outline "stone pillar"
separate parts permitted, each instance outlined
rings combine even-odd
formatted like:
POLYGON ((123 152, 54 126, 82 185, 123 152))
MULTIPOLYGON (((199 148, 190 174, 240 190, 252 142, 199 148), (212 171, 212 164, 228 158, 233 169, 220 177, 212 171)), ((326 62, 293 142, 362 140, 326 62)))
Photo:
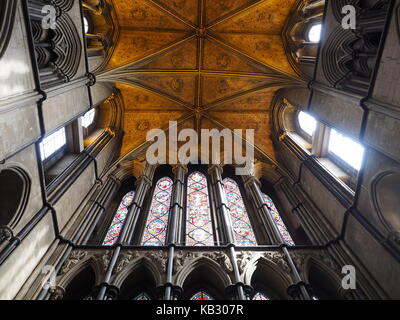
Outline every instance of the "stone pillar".
POLYGON ((283 239, 267 205, 265 204, 263 199, 259 180, 253 176, 244 176, 244 181, 246 188, 250 194, 250 198, 254 205, 257 210, 258 215, 263 224, 266 231, 270 240, 270 244, 280 244, 285 243, 283 239))
POLYGON ((181 164, 177 164, 173 169, 174 177, 174 184, 171 202, 169 224, 167 238, 167 242, 170 246, 168 254, 167 275, 167 279, 164 288, 164 300, 174 300, 176 296, 174 292, 175 285, 172 283, 173 271, 173 264, 174 260, 175 246, 183 243, 182 226, 184 210, 183 210, 185 190, 184 186, 185 176, 187 173, 187 167, 181 164))
POLYGON ((212 187, 215 200, 216 215, 220 220, 223 224, 221 229, 223 238, 226 244, 234 244, 234 239, 232 225, 230 217, 229 209, 226 203, 226 196, 224 188, 222 181, 222 177, 223 167, 219 165, 212 165, 208 171, 210 175, 211 181, 211 187, 212 187))
POLYGON ((182 225, 184 218, 184 208, 183 210, 185 195, 185 188, 184 184, 185 180, 185 176, 188 171, 186 166, 179 164, 173 167, 174 179, 174 184, 170 212, 169 228, 167 238, 167 244, 173 244, 178 245, 183 244, 184 238, 182 231, 182 225))
POLYGON ((241 281, 240 276, 240 272, 237 263, 235 248, 235 243, 229 209, 228 205, 227 207, 226 195, 222 181, 222 177, 223 167, 220 165, 212 165, 208 171, 211 177, 211 184, 215 198, 216 206, 216 212, 218 217, 220 217, 223 224, 222 228, 224 235, 225 242, 229 248, 229 256, 232 264, 235 277, 235 283, 233 292, 235 292, 234 296, 239 300, 246 300, 246 297, 244 293, 244 285, 241 281))
POLYGON ((128 213, 123 229, 119 238, 119 243, 124 244, 129 244, 131 243, 136 224, 144 202, 145 197, 151 187, 154 174, 156 167, 152 165, 146 163, 143 174, 139 178, 136 182, 136 189, 134 198, 133 203, 128 213))

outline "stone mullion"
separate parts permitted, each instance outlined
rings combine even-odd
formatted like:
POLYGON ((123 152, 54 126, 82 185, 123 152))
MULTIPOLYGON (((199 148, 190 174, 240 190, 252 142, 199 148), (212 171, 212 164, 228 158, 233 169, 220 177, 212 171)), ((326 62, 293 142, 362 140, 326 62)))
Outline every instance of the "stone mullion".
POLYGON ((150 165, 146 164, 143 175, 136 181, 136 187, 135 194, 132 205, 127 215, 124 226, 118 241, 121 244, 130 244, 133 236, 139 215, 143 206, 144 200, 147 194, 151 187, 155 169, 155 166, 150 165))
POLYGON ((175 251, 175 246, 181 244, 183 240, 182 229, 182 223, 184 218, 183 214, 184 198, 185 190, 184 186, 185 176, 187 173, 187 169, 184 165, 178 164, 173 168, 174 178, 174 186, 169 216, 169 225, 167 239, 167 244, 169 244, 167 271, 166 282, 164 285, 164 300, 176 300, 176 296, 174 293, 174 289, 176 288, 172 282, 173 276, 173 267, 175 251))
POLYGON ((182 230, 184 218, 183 213, 185 189, 184 183, 187 170, 185 166, 179 164, 174 167, 173 171, 174 175, 174 187, 173 191, 170 211, 169 226, 167 241, 168 244, 173 244, 178 245, 183 243, 183 237, 182 230))
POLYGON ((229 208, 226 202, 226 196, 224 188, 222 181, 222 167, 217 165, 210 166, 209 172, 211 179, 211 186, 213 190, 215 200, 216 214, 221 220, 223 224, 223 229, 222 227, 225 242, 228 244, 234 244, 234 239, 232 225, 230 217, 229 208))
POLYGON ((244 293, 244 285, 241 281, 240 275, 240 271, 238 267, 236 256, 235 245, 232 225, 230 217, 229 207, 227 205, 226 195, 222 181, 222 177, 223 167, 219 165, 212 165, 208 171, 211 177, 211 185, 213 189, 215 197, 217 215, 222 219, 226 243, 229 248, 229 255, 233 269, 234 274, 235 278, 235 283, 234 287, 235 297, 239 300, 246 300, 246 297, 244 293))
POLYGON ((280 244, 284 242, 277 226, 268 207, 264 202, 261 191, 260 186, 260 182, 256 178, 252 176, 245 177, 245 185, 251 195, 250 198, 253 202, 257 210, 260 219, 263 223, 266 229, 269 238, 272 244, 280 244))

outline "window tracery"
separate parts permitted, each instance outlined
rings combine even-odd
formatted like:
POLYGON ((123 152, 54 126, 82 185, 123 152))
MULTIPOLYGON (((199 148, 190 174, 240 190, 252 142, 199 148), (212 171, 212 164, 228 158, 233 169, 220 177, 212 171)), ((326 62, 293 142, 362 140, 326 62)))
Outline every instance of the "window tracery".
POLYGON ((229 207, 232 226, 234 233, 235 241, 238 246, 253 246, 257 245, 255 235, 248 216, 238 184, 233 179, 229 178, 225 178, 223 181, 224 187, 226 194, 226 198, 228 207, 229 207))
POLYGON ((187 194, 186 243, 189 246, 211 246, 214 244, 213 237, 213 230, 209 200, 209 196, 206 176, 197 171, 189 175, 188 179, 187 194))
POLYGON ((109 228, 105 238, 102 244, 104 246, 110 246, 114 245, 117 241, 119 237, 125 222, 126 217, 133 202, 134 197, 135 193, 134 191, 129 191, 123 198, 118 208, 110 227, 109 228))
POLYGON ((161 246, 165 245, 168 224, 170 207, 173 187, 173 181, 168 177, 160 178, 156 184, 145 228, 141 244, 145 246, 161 246))

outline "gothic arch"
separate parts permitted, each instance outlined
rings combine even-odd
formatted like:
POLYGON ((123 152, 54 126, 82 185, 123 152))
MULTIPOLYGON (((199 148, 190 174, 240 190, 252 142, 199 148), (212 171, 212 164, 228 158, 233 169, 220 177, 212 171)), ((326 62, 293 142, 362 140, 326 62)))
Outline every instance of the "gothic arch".
POLYGON ((63 296, 68 299, 69 295, 68 291, 71 286, 74 285, 74 280, 78 279, 83 274, 93 272, 93 279, 90 279, 86 285, 87 289, 84 293, 90 294, 92 289, 97 285, 99 285, 104 277, 105 270, 103 265, 93 256, 88 257, 84 258, 64 274, 57 277, 57 287, 62 289, 64 293, 63 296))
POLYGON ((283 270, 283 268, 273 261, 264 257, 257 256, 250 260, 247 264, 242 274, 242 279, 245 284, 253 287, 256 292, 260 291, 264 293, 272 299, 291 299, 287 294, 287 288, 292 284, 292 280, 288 277, 287 272, 283 270))
POLYGON ((9 231, 17 225, 23 214, 28 203, 31 185, 31 180, 26 172, 22 168, 12 165, 8 165, 6 166, 0 167, 0 227, 6 227, 9 231))
POLYGON ((388 233, 390 240, 399 243, 400 231, 400 218, 398 214, 398 210, 400 203, 398 196, 398 188, 400 184, 400 170, 393 169, 389 171, 378 173, 373 180, 370 187, 371 202, 380 221, 388 233))
POLYGON ((224 299, 225 295, 225 289, 233 283, 222 266, 209 258, 205 257, 199 257, 181 269, 176 276, 175 281, 176 285, 182 287, 184 292, 183 295, 183 299, 188 299, 200 290, 204 290, 208 293, 215 299, 224 299))
POLYGON ((111 283, 116 287, 120 288, 119 299, 125 300, 129 300, 133 299, 144 291, 154 299, 157 297, 157 288, 162 285, 162 278, 161 271, 148 257, 140 257, 130 263, 120 272, 115 276, 111 283))
POLYGON ((117 287, 122 287, 123 285, 128 279, 130 277, 137 274, 138 276, 142 273, 140 269, 144 269, 153 279, 156 287, 163 285, 163 277, 159 268, 156 264, 146 257, 139 257, 131 262, 113 277, 111 284, 117 287))
POLYGON ((340 300, 345 299, 343 290, 341 284, 342 279, 339 276, 333 269, 325 264, 325 263, 318 260, 313 257, 309 257, 304 264, 304 279, 306 279, 307 283, 311 285, 313 294, 319 299, 324 300, 340 300))

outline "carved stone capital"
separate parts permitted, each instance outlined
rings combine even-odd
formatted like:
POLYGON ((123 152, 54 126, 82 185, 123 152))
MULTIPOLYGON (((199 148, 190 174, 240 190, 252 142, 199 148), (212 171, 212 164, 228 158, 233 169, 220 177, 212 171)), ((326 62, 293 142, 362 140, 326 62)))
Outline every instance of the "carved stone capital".
POLYGON ((1 243, 5 241, 9 240, 13 237, 13 233, 12 231, 9 227, 5 226, 1 226, 0 229, 0 243, 1 243))

